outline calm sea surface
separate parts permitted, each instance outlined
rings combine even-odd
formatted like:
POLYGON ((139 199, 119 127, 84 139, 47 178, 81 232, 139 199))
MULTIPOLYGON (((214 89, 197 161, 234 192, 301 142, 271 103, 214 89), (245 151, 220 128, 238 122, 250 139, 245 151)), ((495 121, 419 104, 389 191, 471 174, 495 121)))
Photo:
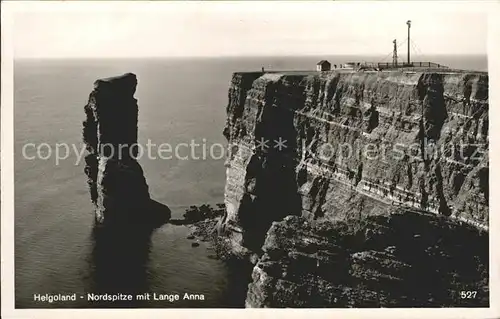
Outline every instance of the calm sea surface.
MULTIPOLYGON (((139 142, 146 146, 148 140, 155 144, 168 143, 172 145, 194 142, 200 144, 226 143, 221 133, 225 122, 228 89, 232 71, 257 71, 263 66, 267 69, 310 70, 321 57, 261 57, 256 58, 89 60, 16 60, 15 65, 15 119, 15 268, 16 307, 92 307, 97 305, 82 300, 66 303, 38 303, 33 300, 33 294, 84 293, 91 292, 98 279, 93 275, 95 266, 92 258, 93 244, 92 233, 93 211, 83 169, 85 164, 77 162, 78 157, 72 149, 69 156, 56 165, 54 154, 46 159, 26 159, 22 154, 23 146, 30 142, 41 147, 42 156, 47 155, 49 145, 54 153, 57 143, 65 143, 81 151, 81 132, 84 115, 83 109, 96 79, 132 72, 138 76, 137 98, 139 106, 139 142)), ((242 296, 236 293, 241 283, 235 271, 214 258, 208 243, 194 249, 186 238, 189 228, 167 224, 155 231, 151 240, 149 256, 144 275, 150 292, 163 293, 203 293, 206 300, 171 303, 163 301, 152 301, 140 305, 144 307, 231 307, 244 305, 242 296)), ((144 170, 152 198, 169 206, 178 219, 189 205, 222 202, 225 176, 224 159, 155 160, 144 157, 139 160, 144 170)), ((487 66, 486 56, 439 56, 431 60, 452 67, 486 71, 487 66)), ((378 60, 370 58, 338 57, 327 57, 333 63, 351 60, 378 60)), ((25 154, 31 157, 37 154, 31 145, 25 154)))

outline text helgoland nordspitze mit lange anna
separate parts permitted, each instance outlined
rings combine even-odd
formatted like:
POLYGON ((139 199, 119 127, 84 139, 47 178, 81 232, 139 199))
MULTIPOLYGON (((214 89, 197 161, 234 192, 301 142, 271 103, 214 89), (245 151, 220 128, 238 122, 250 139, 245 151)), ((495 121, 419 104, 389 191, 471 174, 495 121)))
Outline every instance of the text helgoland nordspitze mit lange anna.
POLYGON ((140 301, 149 300, 156 301, 175 302, 181 300, 185 300, 204 301, 205 297, 204 294, 182 293, 183 294, 175 293, 168 294, 152 293, 146 292, 146 293, 134 295, 130 294, 124 294, 120 293, 116 294, 97 294, 93 293, 79 294, 75 293, 69 294, 33 294, 33 300, 37 302, 47 303, 62 302, 70 302, 75 301, 78 299, 84 299, 90 302, 101 302, 134 301, 132 300, 140 301))

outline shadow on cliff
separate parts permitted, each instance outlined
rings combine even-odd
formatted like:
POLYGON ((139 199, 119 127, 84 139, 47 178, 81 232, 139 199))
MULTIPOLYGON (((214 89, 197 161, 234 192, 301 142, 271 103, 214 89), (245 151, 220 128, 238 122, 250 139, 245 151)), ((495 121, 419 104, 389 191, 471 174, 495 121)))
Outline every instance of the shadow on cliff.
POLYGON ((149 206, 141 215, 149 216, 136 221, 130 220, 113 223, 103 223, 95 222, 91 233, 92 249, 90 260, 91 275, 93 287, 91 291, 96 294, 131 294, 134 298, 130 301, 120 301, 116 302, 102 301, 97 303, 93 302, 91 307, 107 307, 111 308, 136 307, 144 306, 144 301, 137 301, 135 296, 150 291, 147 269, 151 247, 151 234, 158 228, 165 224, 170 216, 170 208, 152 199, 149 206))
POLYGON ((295 126, 295 113, 289 111, 297 109, 305 102, 304 87, 299 84, 302 78, 293 76, 273 83, 268 83, 265 90, 264 105, 255 123, 255 135, 256 147, 246 168, 245 194, 242 199, 238 214, 240 224, 243 229, 243 246, 254 252, 260 253, 268 230, 273 222, 282 220, 287 215, 300 215, 302 208, 302 200, 299 194, 296 174, 298 146, 296 141, 298 132, 295 126), (259 147, 258 141, 268 141, 275 144, 271 147, 259 147), (284 97, 276 101, 275 96, 284 97))

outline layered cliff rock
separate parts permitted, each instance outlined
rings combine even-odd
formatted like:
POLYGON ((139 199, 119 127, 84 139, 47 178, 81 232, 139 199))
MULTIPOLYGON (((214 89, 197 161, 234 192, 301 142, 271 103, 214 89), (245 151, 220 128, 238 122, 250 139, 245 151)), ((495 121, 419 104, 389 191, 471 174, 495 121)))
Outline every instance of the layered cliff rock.
POLYGON ((148 186, 144 177, 143 171, 137 160, 138 153, 137 136, 138 108, 137 101, 134 97, 138 80, 134 74, 129 73, 121 76, 97 80, 94 84, 94 89, 91 93, 85 109, 86 119, 83 124, 83 137, 88 153, 85 159, 86 163, 85 170, 87 175, 92 200, 96 208, 95 213, 96 221, 101 224, 118 224, 149 223, 153 218, 167 220, 170 213, 166 210, 160 211, 160 205, 150 199, 148 186))
MULTIPOLYGON (((346 222, 353 227, 363 228, 376 215, 391 220, 398 207, 409 209, 419 216, 430 214, 446 216, 446 220, 456 226, 457 234, 471 227, 478 233, 471 237, 473 247, 484 247, 479 234, 488 228, 488 75, 483 73, 447 72, 423 72, 322 72, 234 73, 229 91, 228 118, 224 133, 228 140, 231 151, 227 159, 227 178, 225 194, 226 214, 220 224, 220 232, 229 251, 237 256, 262 255, 258 265, 266 264, 269 258, 269 238, 273 236, 272 222, 282 222, 287 215, 298 216, 306 221, 346 222)), ((273 273, 266 276, 256 267, 254 271, 254 286, 260 287, 260 292, 250 289, 248 304, 254 306, 286 306, 286 302, 252 296, 268 294, 267 288, 288 277, 273 273), (269 275, 274 279, 260 286, 258 281, 269 275)), ((356 248, 340 247, 350 260, 342 271, 354 271, 358 262, 356 253, 363 258, 391 258, 385 253, 360 246, 356 248)), ((282 239, 301 242, 300 226, 285 225, 289 234, 282 239)), ((448 224, 439 222, 429 236, 446 236, 448 224)), ((462 238, 450 235, 456 243, 437 250, 454 254, 447 249, 461 244, 462 238)), ((435 223, 431 218, 421 217, 420 227, 435 223)), ((308 236, 329 240, 312 228, 308 236)), ((293 258, 285 254, 281 262, 294 264, 293 258)), ((338 302, 351 304, 357 298, 348 298, 338 302)), ((425 247, 417 245, 420 254, 426 257, 425 247)), ((381 305, 392 304, 388 296, 387 301, 370 303, 381 305)), ((424 299, 407 295, 414 301, 424 299)), ((400 249, 407 249, 414 243, 410 243, 400 249)), ((395 259, 403 265, 407 261, 395 259)), ((414 231, 423 232, 426 227, 414 231)))
POLYGON ((467 225, 436 215, 400 210, 386 216, 367 216, 361 223, 357 220, 333 221, 312 221, 296 216, 288 216, 283 221, 273 223, 263 247, 264 253, 254 268, 246 300, 246 307, 416 307, 489 306, 488 273, 488 233, 479 231, 473 226, 467 225), (463 293, 476 291, 474 298, 463 293))

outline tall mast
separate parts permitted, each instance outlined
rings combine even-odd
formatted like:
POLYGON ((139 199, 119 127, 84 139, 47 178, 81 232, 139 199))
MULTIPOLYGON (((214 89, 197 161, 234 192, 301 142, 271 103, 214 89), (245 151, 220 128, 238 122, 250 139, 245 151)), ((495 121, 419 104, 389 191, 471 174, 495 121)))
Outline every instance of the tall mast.
POLYGON ((409 64, 411 63, 410 56, 410 34, 411 22, 409 19, 406 23, 408 26, 408 36, 407 41, 408 41, 407 58, 407 63, 409 64))
POLYGON ((395 38, 393 41, 394 46, 393 47, 393 66, 397 66, 398 62, 397 59, 398 61, 397 50, 397 44, 396 46, 397 42, 395 38))

